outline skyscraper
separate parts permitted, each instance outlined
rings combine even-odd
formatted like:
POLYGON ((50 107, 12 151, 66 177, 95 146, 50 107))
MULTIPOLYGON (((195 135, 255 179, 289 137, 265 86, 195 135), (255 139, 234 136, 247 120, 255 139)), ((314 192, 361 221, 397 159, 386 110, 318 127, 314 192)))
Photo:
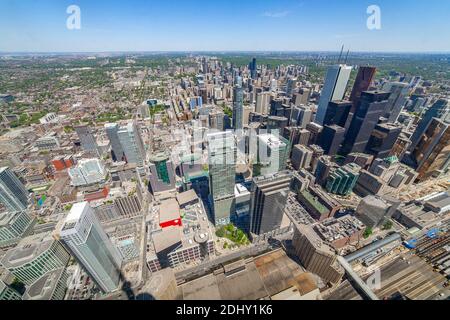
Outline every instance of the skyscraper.
POLYGON ((341 100, 344 98, 345 93, 346 89, 351 73, 352 67, 345 65, 335 65, 328 68, 327 74, 325 80, 324 86, 322 90, 320 98, 316 117, 315 122, 321 125, 323 125, 327 108, 330 101, 341 100))
POLYGON ((175 189, 175 173, 172 161, 170 160, 169 153, 163 151, 152 154, 149 158, 150 164, 149 163, 150 173, 150 185, 153 193, 161 192, 170 190, 175 189))
POLYGON ((96 140, 92 132, 91 128, 86 125, 75 126, 74 128, 80 140, 80 143, 83 150, 90 152, 92 156, 97 156, 99 158, 100 154, 96 140))
POLYGON ((258 114, 266 115, 269 113, 269 109, 271 98, 271 93, 269 92, 261 92, 256 94, 256 101, 255 112, 260 113, 258 114))
POLYGON ((122 259, 119 251, 112 243, 103 229, 88 202, 83 202, 74 204, 70 212, 55 233, 55 237, 63 243, 78 261, 89 275, 104 292, 110 292, 114 291, 118 288, 120 280, 120 271, 122 263, 122 259))
POLYGON ((48 274, 65 267, 69 263, 70 255, 58 240, 57 242, 51 235, 51 231, 32 235, 22 239, 17 246, 7 252, 5 256, 1 260, 1 264, 21 282, 29 286, 31 286, 48 274))
POLYGON ((299 144, 300 145, 295 145, 294 144, 291 158, 292 166, 293 166, 295 170, 299 170, 303 168, 308 169, 310 168, 310 166, 313 154, 313 151, 311 150, 307 147, 299 144))
POLYGON ((256 58, 253 58, 251 62, 250 63, 249 67, 251 75, 251 77, 253 80, 257 79, 257 67, 256 58))
POLYGON ((264 175, 271 174, 284 170, 290 153, 289 142, 280 136, 278 136, 271 134, 259 134, 258 137, 258 163, 260 167, 260 174, 264 175))
MULTIPOLYGON (((110 124, 105 124, 105 130, 111 144, 111 149, 112 157, 113 161, 123 161, 125 157, 124 158, 124 153, 118 134, 119 129, 119 125, 116 123, 112 123, 110 124)), ((148 108, 147 105, 146 108, 148 108)))
POLYGON ((414 133, 411 138, 412 143, 410 147, 411 152, 416 147, 418 143, 420 138, 425 131, 428 126, 431 122, 433 118, 443 119, 447 119, 450 114, 450 106, 447 99, 439 99, 427 110, 422 118, 418 124, 416 129, 414 133))
POLYGON ((215 226, 229 223, 231 214, 233 213, 234 207, 233 203, 234 201, 235 177, 236 173, 236 161, 237 151, 234 136, 230 131, 224 132, 212 133, 207 135, 209 160, 210 197, 213 209, 213 218, 215 226))
POLYGON ((251 190, 250 225, 250 232, 255 235, 260 235, 265 234, 280 228, 289 190, 289 188, 292 178, 292 173, 286 170, 273 174, 254 178, 251 190))
POLYGON ((412 151, 410 156, 411 164, 419 174, 418 176, 418 180, 422 181, 428 178, 438 176, 448 170, 450 163, 450 124, 436 118, 433 118, 421 136, 419 137, 418 142, 412 151))
POLYGON ((391 82, 383 86, 383 90, 390 93, 384 116, 384 117, 388 119, 388 122, 392 123, 396 122, 407 101, 407 96, 409 92, 409 86, 407 83, 399 82, 391 82))
POLYGON ((272 79, 270 82, 270 91, 273 92, 277 91, 278 84, 276 79, 272 79))
POLYGON ((364 152, 373 130, 378 123, 380 117, 383 113, 387 104, 387 100, 390 94, 386 92, 371 91, 367 91, 362 93, 360 101, 357 107, 356 111, 346 135, 343 145, 340 152, 345 155, 355 152, 364 152))
POLYGON ((298 93, 294 95, 295 97, 294 103, 296 106, 305 105, 309 102, 310 94, 311 94, 311 90, 306 88, 300 88, 298 93))
POLYGON ((344 139, 345 133, 345 129, 337 125, 325 125, 321 135, 320 141, 320 145, 323 149, 326 155, 335 156, 339 150, 340 146, 344 139))
POLYGON ((296 87, 297 82, 297 78, 289 78, 287 81, 286 94, 289 98, 293 93, 293 92, 296 87))
POLYGON ((304 225, 294 222, 294 235, 292 240, 292 244, 295 252, 303 266, 309 271, 321 277, 325 282, 329 282, 335 284, 339 282, 344 274, 344 271, 336 261, 337 256, 333 248, 324 242, 316 233, 311 226, 304 225))
POLYGON ((242 86, 242 80, 239 76, 238 78, 237 76, 235 85, 233 89, 233 129, 237 130, 241 130, 243 129, 243 125, 244 111, 243 104, 244 94, 242 86))
POLYGON ((281 116, 269 116, 267 119, 267 128, 269 132, 272 132, 277 135, 282 135, 284 131, 285 127, 287 127, 289 120, 288 118, 281 116))
POLYGON ((352 106, 351 113, 353 115, 359 102, 362 92, 369 90, 371 84, 373 80, 376 73, 376 68, 368 66, 359 66, 358 72, 350 97, 350 101, 352 102, 352 106))
POLYGON ((352 106, 352 102, 343 100, 339 101, 333 101, 329 102, 324 118, 323 125, 337 125, 344 128, 352 106))
POLYGON ((0 202, 11 212, 21 211, 26 209, 28 205, 29 192, 22 183, 12 171, 8 167, 0 168, 0 202))
POLYGON ((127 162, 136 164, 138 166, 143 166, 144 164, 146 154, 145 149, 140 132, 138 125, 134 122, 130 122, 125 126, 120 128, 120 129, 117 133, 118 137, 123 149, 127 162))
POLYGON ((402 130, 401 127, 390 123, 386 123, 382 124, 378 124, 372 132, 368 143, 366 149, 366 153, 373 154, 375 158, 381 158, 383 159, 388 157, 402 130))
POLYGON ((297 126, 303 129, 305 129, 307 124, 311 123, 312 117, 312 113, 313 115, 311 108, 306 106, 297 106, 293 108, 290 121, 290 125, 293 126, 297 126))

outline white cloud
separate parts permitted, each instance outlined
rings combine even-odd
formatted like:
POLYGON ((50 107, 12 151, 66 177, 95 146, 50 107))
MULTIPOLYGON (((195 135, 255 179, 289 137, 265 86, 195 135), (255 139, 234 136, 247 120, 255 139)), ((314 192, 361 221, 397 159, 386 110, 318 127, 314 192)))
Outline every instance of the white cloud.
POLYGON ((267 11, 263 13, 264 18, 265 17, 276 18, 281 18, 285 17, 290 14, 290 11, 271 12, 269 12, 267 11))

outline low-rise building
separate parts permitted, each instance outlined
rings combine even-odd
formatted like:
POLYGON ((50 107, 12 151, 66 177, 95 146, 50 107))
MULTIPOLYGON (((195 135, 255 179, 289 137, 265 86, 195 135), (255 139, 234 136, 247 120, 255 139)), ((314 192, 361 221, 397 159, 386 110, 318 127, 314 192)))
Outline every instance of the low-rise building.
POLYGON ((337 219, 329 219, 322 222, 314 226, 314 230, 320 237, 323 240, 332 246, 336 249, 340 249, 344 247, 349 244, 353 244, 357 242, 362 238, 365 227, 363 223, 353 216, 348 215, 337 219))

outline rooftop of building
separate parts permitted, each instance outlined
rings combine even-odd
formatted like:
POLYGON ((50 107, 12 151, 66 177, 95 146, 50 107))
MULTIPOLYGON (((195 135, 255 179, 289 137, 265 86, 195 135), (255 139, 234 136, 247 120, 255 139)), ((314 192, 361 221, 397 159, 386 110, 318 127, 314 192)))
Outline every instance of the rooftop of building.
POLYGON ((317 197, 314 197, 311 193, 311 192, 306 189, 302 191, 301 192, 301 193, 306 200, 318 211, 322 214, 324 214, 328 212, 329 210, 319 201, 317 197))
POLYGON ((315 232, 324 240, 330 243, 337 240, 351 236, 355 233, 359 232, 365 229, 365 225, 359 220, 353 216, 348 215, 337 219, 332 218, 324 221, 318 224, 314 227, 315 232))
POLYGON ((24 212, 25 211, 19 211, 15 212, 3 211, 5 212, 0 212, 0 227, 5 226, 10 224, 12 220, 14 220, 15 217, 24 212))
POLYGON ((168 161, 170 158, 169 153, 166 151, 161 150, 155 152, 150 155, 149 156, 149 161, 154 162, 168 161))
POLYGON ((85 208, 89 206, 89 202, 80 202, 72 205, 72 207, 69 213, 65 218, 63 221, 64 223, 64 229, 68 229, 70 224, 73 228, 74 227, 80 218, 85 208))
POLYGON ((176 219, 180 219, 180 207, 176 199, 170 198, 172 199, 163 200, 159 206, 159 219, 160 223, 165 223, 163 222, 171 221, 176 219))
POLYGON ((153 233, 152 236, 153 243, 156 253, 161 252, 173 246, 181 243, 182 227, 178 226, 171 226, 166 228, 165 228, 153 233))
POLYGON ((267 133, 263 134, 258 135, 258 139, 265 144, 270 148, 277 148, 286 147, 286 143, 279 137, 273 134, 267 133))
POLYGON ((196 190, 191 189, 190 190, 183 192, 177 194, 176 196, 179 206, 183 206, 189 203, 194 202, 199 200, 198 196, 195 191, 196 190))
POLYGON ((4 172, 5 171, 10 168, 6 167, 0 167, 0 173, 4 172))
POLYGON ((65 268, 61 268, 56 270, 55 270, 48 273, 43 276, 28 288, 25 293, 25 297, 30 300, 50 300, 52 296, 61 277, 65 271, 65 268))
POLYGON ((387 208, 391 206, 392 204, 385 198, 380 196, 374 195, 370 195, 365 197, 361 200, 361 203, 372 207, 383 208, 387 208))
POLYGON ((235 187, 235 197, 243 196, 251 194, 250 193, 250 191, 242 184, 236 184, 235 187))
POLYGON ((335 250, 321 239, 320 237, 312 227, 312 226, 305 225, 294 222, 295 228, 299 233, 308 239, 309 243, 311 243, 316 249, 328 254, 334 255, 335 254, 335 250))
POLYGON ((426 197, 424 200, 424 204, 426 208, 439 213, 443 211, 449 211, 450 209, 450 193, 448 192, 442 192, 430 197, 426 197))
POLYGON ((48 250, 55 240, 52 237, 51 232, 47 232, 39 234, 33 235, 22 239, 17 246, 12 249, 8 251, 2 259, 1 264, 6 268, 14 268, 28 263, 43 253, 48 250))
MULTIPOLYGON (((209 221, 201 200, 196 203, 187 205, 183 208, 179 210, 182 226, 171 226, 164 228, 160 227, 159 209, 157 206, 153 208, 147 218, 147 222, 149 225, 147 235, 149 247, 147 258, 150 259, 159 251, 169 247, 176 243, 181 243, 181 248, 188 248, 197 245, 213 238, 213 231, 211 230, 209 221)), ((172 198, 173 201, 178 205, 177 201, 172 198)))
POLYGON ((231 263, 216 271, 206 276, 186 283, 181 286, 182 295, 184 300, 191 300, 204 299, 209 300, 213 299, 224 300, 253 300, 269 298, 291 288, 298 291, 297 299, 317 289, 316 283, 313 277, 310 273, 305 273, 303 269, 286 255, 284 251, 280 249, 251 259, 243 260, 231 263))

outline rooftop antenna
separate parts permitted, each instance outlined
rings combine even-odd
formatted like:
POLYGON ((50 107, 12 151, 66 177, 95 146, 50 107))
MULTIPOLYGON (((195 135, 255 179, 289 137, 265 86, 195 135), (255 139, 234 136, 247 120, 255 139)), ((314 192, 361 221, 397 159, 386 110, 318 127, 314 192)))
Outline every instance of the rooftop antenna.
POLYGON ((342 46, 339 57, 337 62, 338 62, 339 65, 341 59, 344 48, 344 45, 342 45, 342 46))
POLYGON ((345 64, 347 64, 349 54, 350 50, 348 49, 345 59, 345 64))

